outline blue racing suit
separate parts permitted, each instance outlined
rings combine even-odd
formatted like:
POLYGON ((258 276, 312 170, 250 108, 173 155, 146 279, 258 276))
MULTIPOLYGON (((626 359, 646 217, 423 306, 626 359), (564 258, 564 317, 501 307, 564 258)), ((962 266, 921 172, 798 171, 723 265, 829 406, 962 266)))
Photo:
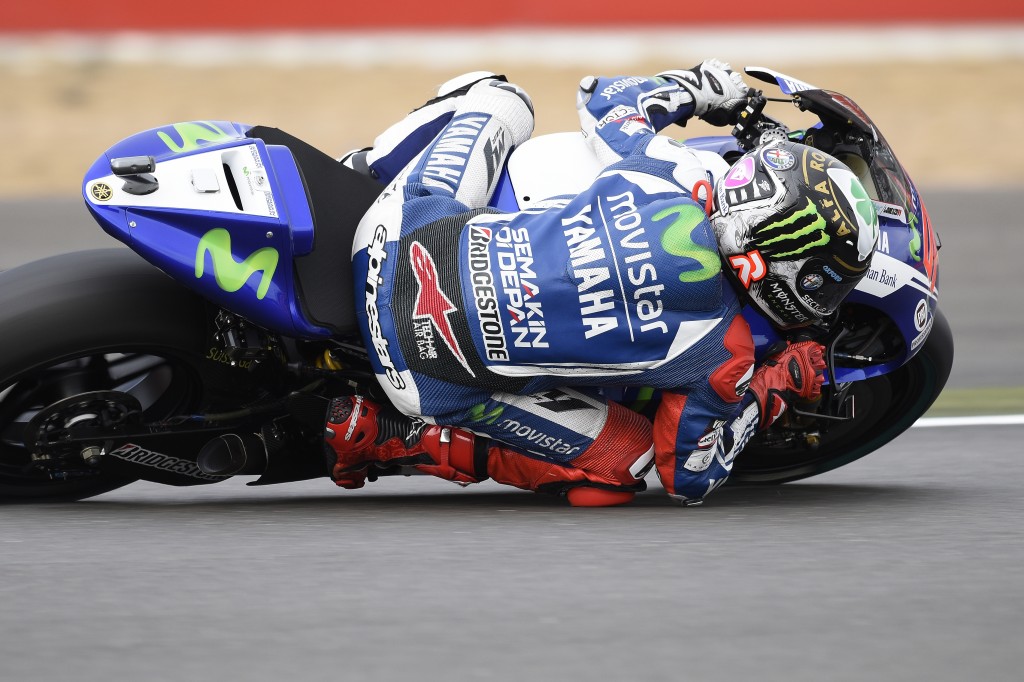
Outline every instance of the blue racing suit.
POLYGON ((579 103, 583 132, 606 167, 587 190, 573 197, 554 197, 516 214, 486 208, 507 155, 532 133, 532 111, 513 88, 492 81, 477 85, 436 117, 420 113, 417 130, 399 145, 401 153, 380 152, 369 166, 387 179, 396 159, 413 147, 423 148, 393 179, 359 225, 353 252, 361 328, 375 373, 392 403, 404 413, 485 435, 534 460, 571 468, 604 467, 601 482, 636 486, 653 463, 669 495, 697 501, 726 480, 735 457, 759 424, 758 407, 746 390, 754 369, 753 342, 735 293, 725 278, 711 227, 694 185, 712 179, 688 148, 655 132, 691 116, 694 108, 686 90, 664 78, 584 78, 579 103), (653 426, 644 426, 604 395, 607 388, 626 386, 662 391, 653 426), (625 460, 614 475, 604 461, 616 457, 625 460), (412 140, 417 135, 430 138, 417 146, 412 140))

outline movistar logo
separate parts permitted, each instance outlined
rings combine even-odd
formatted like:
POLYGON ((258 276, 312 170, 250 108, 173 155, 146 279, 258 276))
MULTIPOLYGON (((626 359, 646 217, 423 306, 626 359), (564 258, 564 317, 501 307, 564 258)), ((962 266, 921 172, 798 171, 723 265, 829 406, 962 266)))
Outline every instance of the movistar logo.
POLYGON ((205 271, 206 253, 210 254, 212 267, 218 286, 223 290, 230 293, 236 292, 243 287, 253 273, 262 272, 256 298, 262 300, 266 295, 279 260, 279 254, 276 249, 269 247, 259 249, 240 263, 235 261, 231 251, 231 237, 229 232, 221 227, 208 231, 200 240, 196 253, 195 268, 195 278, 201 278, 205 271))
POLYGON ((699 267, 689 269, 679 274, 679 280, 688 283, 699 282, 712 278, 720 272, 721 266, 717 250, 695 243, 692 236, 694 231, 706 220, 706 214, 698 205, 690 203, 676 205, 662 210, 652 216, 655 223, 673 215, 674 219, 661 235, 661 243, 664 250, 672 255, 693 259, 699 267))
POLYGON ((917 226, 917 216, 911 212, 909 223, 912 235, 909 245, 910 256, 917 262, 921 262, 922 258, 922 239, 921 234, 917 226))
POLYGON ((193 150, 203 146, 199 143, 212 144, 232 139, 234 135, 225 132, 211 122, 182 122, 172 126, 181 139, 180 145, 167 133, 160 131, 156 133, 172 152, 179 153, 193 150))
POLYGON ((468 422, 483 422, 487 424, 492 424, 503 414, 504 406, 499 405, 487 412, 485 404, 477 404, 470 409, 467 415, 468 422))
POLYGON ((831 238, 826 232, 827 223, 817 210, 814 204, 808 198, 806 207, 793 213, 786 218, 762 225, 756 232, 756 240, 760 248, 774 247, 787 250, 772 251, 771 256, 776 259, 799 255, 814 248, 828 244, 831 238))

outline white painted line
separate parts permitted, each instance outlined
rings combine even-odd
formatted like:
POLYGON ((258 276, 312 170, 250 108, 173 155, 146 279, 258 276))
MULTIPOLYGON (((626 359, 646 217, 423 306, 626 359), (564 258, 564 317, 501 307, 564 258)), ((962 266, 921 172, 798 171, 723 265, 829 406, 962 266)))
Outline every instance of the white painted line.
POLYGON ((920 418, 912 427, 939 427, 962 426, 983 426, 1006 425, 1024 425, 1024 415, 993 415, 989 416, 953 417, 920 418))
POLYGON ((441 69, 500 64, 538 65, 603 70, 646 61, 673 66, 715 56, 735 64, 854 63, 923 62, 965 59, 985 61, 1024 59, 1024 25, 981 24, 966 26, 907 25, 862 27, 810 26, 653 26, 648 28, 575 30, 519 29, 444 31, 382 31, 207 33, 153 32, 0 34, 0 64, 73 63, 165 64, 188 67, 276 65, 280 66, 339 65, 361 68, 414 64, 441 69))

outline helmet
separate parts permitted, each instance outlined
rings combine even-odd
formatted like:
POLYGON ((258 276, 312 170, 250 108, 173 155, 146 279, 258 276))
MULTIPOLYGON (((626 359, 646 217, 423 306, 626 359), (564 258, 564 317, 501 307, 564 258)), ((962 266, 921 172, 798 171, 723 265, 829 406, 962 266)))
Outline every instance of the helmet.
POLYGON ((810 324, 833 313, 868 270, 878 235, 878 221, 872 201, 857 176, 839 160, 815 148, 782 139, 759 147, 741 157, 716 185, 716 210, 710 219, 729 276, 755 307, 781 330, 810 324))

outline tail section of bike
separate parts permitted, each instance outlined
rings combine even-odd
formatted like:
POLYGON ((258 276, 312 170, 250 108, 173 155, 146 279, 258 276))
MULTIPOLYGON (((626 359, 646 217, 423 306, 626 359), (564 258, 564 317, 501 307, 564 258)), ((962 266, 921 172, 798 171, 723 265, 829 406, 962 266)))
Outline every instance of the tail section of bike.
POLYGON ((300 140, 275 129, 221 121, 180 123, 138 133, 112 147, 91 166, 82 185, 86 204, 104 230, 204 298, 272 332, 296 338, 323 338, 355 330, 349 251, 352 235, 359 218, 379 192, 381 187, 300 140))

